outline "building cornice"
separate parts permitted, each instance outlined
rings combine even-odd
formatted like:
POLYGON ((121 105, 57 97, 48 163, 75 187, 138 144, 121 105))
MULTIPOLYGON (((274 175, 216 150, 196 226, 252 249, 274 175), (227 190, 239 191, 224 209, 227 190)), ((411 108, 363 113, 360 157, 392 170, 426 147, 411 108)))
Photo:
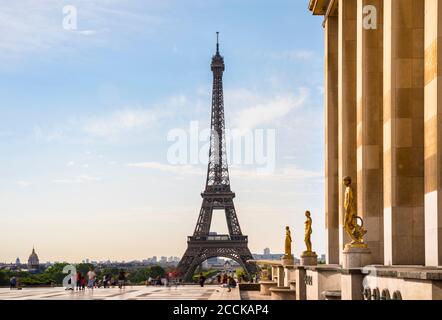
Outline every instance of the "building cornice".
POLYGON ((329 16, 337 16, 338 12, 338 0, 309 0, 309 9, 312 13, 314 15, 320 15, 324 16, 324 20, 323 25, 324 27, 325 23, 329 16))

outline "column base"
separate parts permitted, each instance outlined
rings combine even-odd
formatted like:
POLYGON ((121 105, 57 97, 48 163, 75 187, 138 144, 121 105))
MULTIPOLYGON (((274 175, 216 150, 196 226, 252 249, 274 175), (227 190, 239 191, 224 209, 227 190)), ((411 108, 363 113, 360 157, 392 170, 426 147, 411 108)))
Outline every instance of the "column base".
POLYGON ((293 266, 294 264, 294 259, 293 255, 289 256, 285 256, 281 259, 283 267, 284 266, 293 266))
POLYGON ((273 281, 261 281, 260 284, 260 294, 262 295, 269 296, 271 295, 270 290, 272 288, 277 287, 277 283, 273 281))
POLYGON ((296 290, 292 290, 288 287, 279 287, 277 288, 272 288, 270 289, 271 295, 271 300, 296 300, 296 290))
POLYGON ((317 264, 317 254, 314 252, 309 252, 305 251, 307 252, 303 252, 300 257, 300 265, 303 266, 316 266, 317 264))
POLYGON ((355 246, 353 245, 346 245, 343 254, 343 269, 362 268, 368 265, 370 265, 371 261, 371 252, 369 248, 364 244, 355 246))

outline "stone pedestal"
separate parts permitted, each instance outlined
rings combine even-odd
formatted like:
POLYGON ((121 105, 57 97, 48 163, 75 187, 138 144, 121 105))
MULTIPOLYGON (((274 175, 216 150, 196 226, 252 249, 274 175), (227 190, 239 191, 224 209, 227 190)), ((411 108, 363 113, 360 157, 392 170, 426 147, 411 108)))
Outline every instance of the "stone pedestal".
POLYGON ((288 287, 277 287, 275 288, 271 288, 270 290, 271 296, 271 300, 296 300, 296 290, 293 290, 288 287))
POLYGON ((371 263, 371 252, 369 248, 364 246, 355 247, 347 245, 343 252, 343 269, 363 268, 371 263))
POLYGON ((300 265, 305 266, 316 266, 317 264, 317 254, 314 252, 304 252, 301 254, 300 261, 300 265))
POLYGON ((285 256, 281 259, 283 267, 284 266, 293 266, 294 264, 294 259, 293 255, 289 256, 285 256))
POLYGON ((341 276, 341 289, 342 295, 341 300, 363 300, 363 282, 364 276, 361 271, 363 269, 343 269, 341 276))
POLYGON ((260 284, 260 294, 262 295, 269 296, 271 295, 270 290, 272 288, 277 287, 277 283, 273 281, 261 281, 260 284))

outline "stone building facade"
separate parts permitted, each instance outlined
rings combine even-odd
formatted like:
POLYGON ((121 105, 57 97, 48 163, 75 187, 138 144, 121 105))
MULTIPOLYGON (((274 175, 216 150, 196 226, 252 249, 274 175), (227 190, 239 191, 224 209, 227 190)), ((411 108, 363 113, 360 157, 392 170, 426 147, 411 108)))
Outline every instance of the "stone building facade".
POLYGON ((442 207, 441 197, 442 175, 442 143, 442 100, 442 89, 439 85, 442 68, 438 60, 442 57, 442 51, 438 49, 442 19, 442 3, 436 0, 312 0, 309 7, 315 15, 324 15, 325 49, 326 177, 327 251, 328 263, 341 263, 340 252, 347 240, 342 231, 343 194, 342 178, 351 175, 357 198, 358 213, 366 220, 368 232, 367 240, 373 256, 373 263, 391 265, 413 265, 442 266, 442 207), (364 19, 369 19, 369 14, 376 14, 375 29, 364 27, 364 19), (378 8, 373 12, 365 8, 378 8))
POLYGON ((326 132, 325 165, 326 244, 328 272, 334 268, 343 275, 337 290, 347 297, 352 297, 347 288, 361 288, 363 278, 366 284, 376 282, 377 286, 370 289, 373 296, 413 298, 410 288, 426 288, 414 290, 416 298, 442 299, 442 110, 442 62, 442 50, 439 46, 442 34, 442 1, 436 0, 310 0, 308 6, 313 15, 323 16, 325 47, 325 115, 326 132), (366 240, 371 253, 371 277, 366 277, 363 270, 359 273, 342 271, 344 245, 349 241, 343 229, 344 193, 343 179, 346 175, 352 177, 358 215, 364 219, 367 231, 366 240))

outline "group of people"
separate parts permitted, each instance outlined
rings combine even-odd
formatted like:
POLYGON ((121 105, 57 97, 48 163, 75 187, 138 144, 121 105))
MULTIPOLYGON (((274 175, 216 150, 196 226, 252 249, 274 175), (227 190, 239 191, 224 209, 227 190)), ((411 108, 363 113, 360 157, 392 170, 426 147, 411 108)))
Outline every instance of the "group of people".
POLYGON ((117 279, 116 279, 109 274, 104 275, 102 280, 97 280, 97 276, 94 270, 90 269, 87 273, 86 276, 81 273, 83 272, 78 271, 75 276, 74 282, 76 285, 75 287, 77 291, 81 291, 85 290, 86 286, 90 289, 99 288, 101 287, 106 288, 117 286, 121 289, 126 285, 126 274, 124 270, 120 270, 117 279))
MULTIPOLYGON (((222 285, 223 287, 228 289, 228 292, 231 292, 232 288, 236 288, 237 284, 237 283, 233 276, 225 274, 226 273, 222 273, 217 275, 217 280, 218 284, 222 285)), ((198 282, 201 287, 204 287, 206 280, 206 278, 202 272, 199 277, 198 282)))
POLYGON ((217 275, 217 279, 218 283, 222 285, 223 287, 228 288, 228 292, 232 292, 230 291, 237 286, 237 283, 233 276, 223 273, 217 275))

